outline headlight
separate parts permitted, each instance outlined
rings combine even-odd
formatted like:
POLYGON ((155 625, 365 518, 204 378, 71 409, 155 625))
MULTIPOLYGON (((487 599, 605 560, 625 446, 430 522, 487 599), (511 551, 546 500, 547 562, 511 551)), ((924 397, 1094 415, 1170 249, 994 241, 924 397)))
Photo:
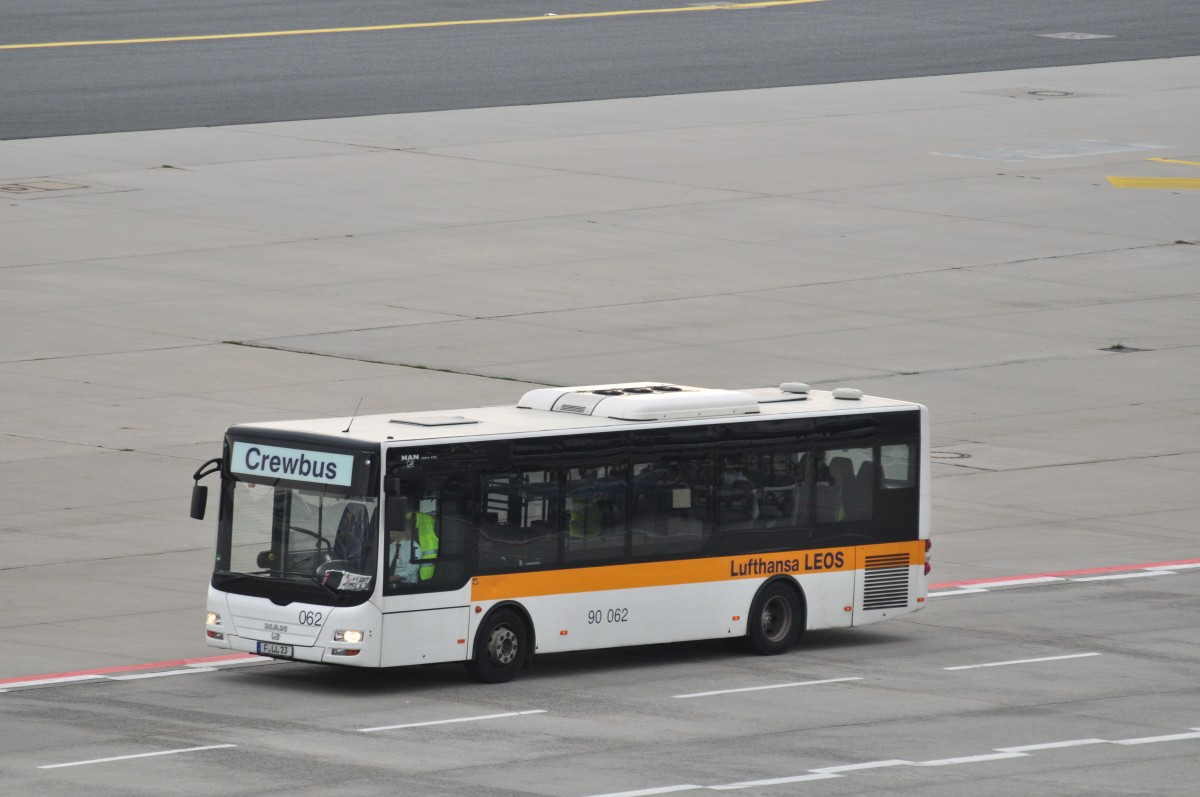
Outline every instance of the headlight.
POLYGON ((208 611, 206 615, 206 625, 216 625, 218 626, 222 624, 220 615, 215 612, 208 611))
POLYGON ((364 638, 364 632, 360 630, 338 630, 334 632, 334 641, 354 644, 361 643, 364 638))

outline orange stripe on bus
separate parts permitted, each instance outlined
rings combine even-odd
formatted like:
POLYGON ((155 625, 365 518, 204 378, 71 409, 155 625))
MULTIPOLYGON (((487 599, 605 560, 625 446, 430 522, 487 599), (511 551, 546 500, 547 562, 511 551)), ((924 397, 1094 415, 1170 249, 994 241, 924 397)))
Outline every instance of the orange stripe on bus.
POLYGON ((863 557, 907 554, 909 565, 924 564, 924 541, 913 541, 869 546, 835 548, 639 563, 582 568, 544 570, 475 577, 472 581, 472 600, 477 602, 561 594, 713 582, 750 578, 762 578, 778 574, 799 576, 828 572, 844 572, 861 568, 863 557))

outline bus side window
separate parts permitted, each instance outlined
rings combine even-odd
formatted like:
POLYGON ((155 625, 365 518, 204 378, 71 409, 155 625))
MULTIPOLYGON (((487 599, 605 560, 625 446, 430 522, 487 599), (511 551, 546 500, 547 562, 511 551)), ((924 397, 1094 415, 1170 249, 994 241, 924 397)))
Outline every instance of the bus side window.
POLYGON ((562 497, 556 471, 536 470, 483 475, 483 518, 479 539, 479 563, 482 570, 502 570, 554 564, 558 562, 557 528, 562 512, 562 497))
POLYGON ((819 450, 816 462, 815 485, 817 523, 834 523, 870 520, 873 514, 873 500, 877 479, 874 449, 869 447, 819 450))
POLYGON ((634 465, 630 518, 633 552, 635 556, 651 556, 672 553, 685 553, 699 551, 704 547, 711 530, 711 456, 676 458, 634 465))
POLYGON ((565 497, 565 560, 570 561, 597 560, 622 560, 625 556, 625 517, 628 480, 626 468, 613 466, 568 468, 564 485, 565 497))

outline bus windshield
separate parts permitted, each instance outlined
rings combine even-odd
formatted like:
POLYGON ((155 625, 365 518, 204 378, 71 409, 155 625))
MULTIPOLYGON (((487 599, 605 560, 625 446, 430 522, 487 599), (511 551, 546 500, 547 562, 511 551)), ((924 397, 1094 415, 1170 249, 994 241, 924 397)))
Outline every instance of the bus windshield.
POLYGON ((266 484, 239 479, 232 482, 228 512, 216 564, 217 574, 260 576, 275 579, 315 583, 335 592, 370 592, 376 570, 377 498, 370 496, 349 495, 329 487, 315 486, 300 487, 266 484))

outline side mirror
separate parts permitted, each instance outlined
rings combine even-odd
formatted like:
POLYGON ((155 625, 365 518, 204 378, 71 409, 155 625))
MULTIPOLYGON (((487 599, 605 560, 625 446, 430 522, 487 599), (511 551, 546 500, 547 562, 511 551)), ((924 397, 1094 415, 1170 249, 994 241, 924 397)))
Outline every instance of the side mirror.
POLYGON ((190 514, 193 519, 202 520, 205 518, 208 488, 197 483, 193 487, 192 493, 190 514))

